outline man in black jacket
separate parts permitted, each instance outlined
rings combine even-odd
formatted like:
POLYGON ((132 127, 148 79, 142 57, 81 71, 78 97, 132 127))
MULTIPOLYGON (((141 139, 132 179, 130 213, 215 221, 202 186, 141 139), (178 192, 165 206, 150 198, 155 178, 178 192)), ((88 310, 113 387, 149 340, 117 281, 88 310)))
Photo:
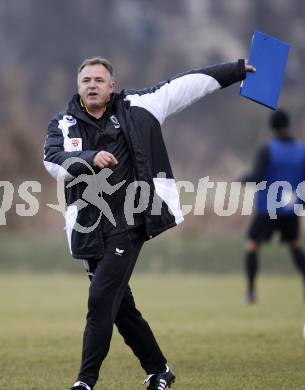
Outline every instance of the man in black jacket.
POLYGON ((107 60, 98 57, 83 61, 78 72, 78 93, 72 99, 66 112, 57 114, 50 122, 45 145, 44 164, 49 173, 57 179, 61 178, 65 181, 66 217, 66 228, 70 250, 74 258, 83 259, 91 282, 89 293, 87 322, 84 334, 82 360, 78 378, 72 389, 77 390, 92 390, 96 383, 101 365, 109 350, 114 323, 148 375, 146 382, 150 390, 165 389, 174 382, 175 376, 169 368, 148 324, 136 308, 132 293, 128 284, 138 256, 144 241, 182 222, 183 218, 180 207, 178 194, 161 131, 161 125, 168 116, 179 111, 207 94, 243 79, 248 71, 256 71, 242 59, 235 63, 217 65, 185 73, 147 90, 114 92, 115 87, 112 64, 107 60))

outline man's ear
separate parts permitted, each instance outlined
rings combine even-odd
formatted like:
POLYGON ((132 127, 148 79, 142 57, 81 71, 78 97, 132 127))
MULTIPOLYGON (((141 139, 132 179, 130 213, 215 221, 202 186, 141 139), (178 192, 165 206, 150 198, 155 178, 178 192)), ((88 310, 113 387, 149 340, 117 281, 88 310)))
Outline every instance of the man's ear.
POLYGON ((77 87, 79 93, 80 85, 80 78, 78 74, 77 81, 77 87))

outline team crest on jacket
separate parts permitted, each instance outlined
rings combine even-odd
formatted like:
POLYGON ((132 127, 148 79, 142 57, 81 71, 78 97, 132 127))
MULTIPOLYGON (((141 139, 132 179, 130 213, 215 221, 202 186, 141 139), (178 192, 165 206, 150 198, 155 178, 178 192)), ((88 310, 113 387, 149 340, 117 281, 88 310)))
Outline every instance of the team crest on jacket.
POLYGON ((70 125, 71 126, 75 125, 77 122, 75 118, 73 116, 69 115, 65 115, 63 119, 65 119, 70 125))
POLYGON ((70 146, 69 151, 82 151, 82 138, 71 138, 70 141, 70 146))
POLYGON ((113 114, 110 118, 111 122, 113 123, 115 128, 120 128, 120 124, 116 116, 114 115, 113 114))

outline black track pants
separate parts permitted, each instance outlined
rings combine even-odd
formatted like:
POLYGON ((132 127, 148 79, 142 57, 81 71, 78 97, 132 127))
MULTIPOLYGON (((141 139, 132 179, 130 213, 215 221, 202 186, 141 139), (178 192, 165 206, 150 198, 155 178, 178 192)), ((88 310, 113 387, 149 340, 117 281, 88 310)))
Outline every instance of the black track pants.
POLYGON ((82 361, 78 379, 93 387, 97 381, 101 365, 109 350, 113 329, 113 324, 115 323, 126 344, 130 347, 139 360, 147 374, 156 373, 164 371, 166 360, 161 351, 147 322, 143 318, 141 314, 136 308, 132 293, 128 285, 133 270, 138 256, 144 241, 143 233, 138 229, 128 231, 105 238, 105 254, 101 260, 92 260, 86 261, 88 273, 92 280, 89 291, 87 322, 84 333, 83 344, 82 361))

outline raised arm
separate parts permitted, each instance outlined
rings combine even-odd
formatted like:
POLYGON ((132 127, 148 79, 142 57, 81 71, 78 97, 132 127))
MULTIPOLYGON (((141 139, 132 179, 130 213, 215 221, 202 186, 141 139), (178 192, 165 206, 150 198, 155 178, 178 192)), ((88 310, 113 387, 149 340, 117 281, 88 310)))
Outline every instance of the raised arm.
POLYGON ((144 108, 157 118, 160 124, 170 115, 180 111, 198 100, 208 94, 244 79, 247 71, 256 71, 252 66, 245 63, 245 60, 240 60, 234 63, 229 63, 210 66, 202 69, 192 70, 174 77, 151 88, 138 91, 125 91, 125 100, 130 101, 131 106, 136 106, 144 108))

